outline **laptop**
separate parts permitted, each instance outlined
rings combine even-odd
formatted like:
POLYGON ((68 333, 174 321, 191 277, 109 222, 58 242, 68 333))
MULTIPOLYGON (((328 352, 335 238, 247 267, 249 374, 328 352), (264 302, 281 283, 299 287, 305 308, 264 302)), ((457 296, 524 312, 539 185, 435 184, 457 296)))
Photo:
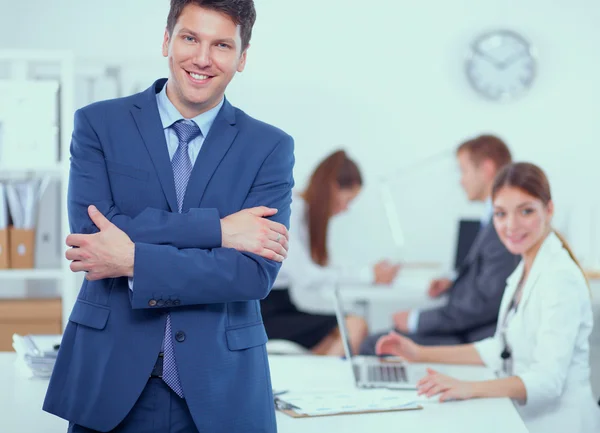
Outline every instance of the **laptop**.
POLYGON ((425 367, 408 364, 399 360, 388 360, 370 356, 356 356, 352 354, 345 319, 345 314, 339 289, 336 286, 335 293, 335 308, 337 321, 342 340, 346 358, 351 367, 356 386, 359 388, 384 388, 400 390, 415 390, 417 387, 417 382, 426 375, 426 371, 425 367))

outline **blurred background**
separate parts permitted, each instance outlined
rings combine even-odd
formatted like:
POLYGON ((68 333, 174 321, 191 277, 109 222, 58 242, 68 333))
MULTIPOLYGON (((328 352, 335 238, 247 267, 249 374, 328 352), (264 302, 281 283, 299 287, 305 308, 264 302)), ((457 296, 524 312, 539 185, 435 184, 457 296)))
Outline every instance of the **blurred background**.
MULTIPOLYGON (((255 0, 258 17, 251 42, 246 70, 235 78, 226 95, 231 102, 254 117, 280 127, 294 137, 296 146, 295 180, 301 190, 314 166, 334 149, 343 148, 360 164, 366 186, 351 209, 332 226, 331 253, 336 262, 361 263, 392 257, 409 262, 428 261, 449 269, 453 264, 458 219, 479 218, 482 206, 469 203, 460 187, 454 152, 459 142, 483 133, 496 134, 507 142, 516 160, 535 162, 548 173, 557 206, 555 226, 566 236, 585 269, 600 270, 600 121, 600 55, 600 2, 592 0, 506 2, 498 0, 382 0, 376 3, 341 0, 255 0), (510 50, 528 47, 527 62, 511 72, 510 51, 505 57, 505 64, 490 65, 485 52, 495 51, 493 34, 513 34, 510 50), (394 244, 381 199, 382 180, 388 181, 405 239, 402 245, 394 244), (505 85, 506 98, 495 101, 495 87, 505 85), (527 77, 527 85, 515 79, 520 73, 527 77)), ((22 109, 47 123, 51 146, 39 147, 39 143, 13 143, 0 132, 0 176, 7 182, 28 182, 40 197, 54 184, 55 198, 46 199, 53 204, 28 209, 53 218, 44 238, 34 223, 22 228, 34 230, 36 245, 47 243, 53 259, 45 263, 34 257, 19 268, 0 271, 0 291, 6 299, 0 308, 14 323, 33 310, 14 314, 19 299, 61 299, 46 319, 52 328, 25 327, 23 332, 60 331, 77 293, 80 277, 71 275, 65 260, 61 260, 67 224, 63 195, 68 174, 68 150, 74 110, 95 101, 127 95, 146 89, 158 78, 168 76, 167 63, 160 52, 169 4, 167 0, 108 0, 0 1, 0 111, 15 94, 11 80, 37 80, 50 85, 21 92, 39 101, 40 94, 57 103, 45 109, 24 99, 22 109)), ((9 325, 0 336, 5 347, 15 325, 9 325)), ((51 311, 42 303, 38 311, 51 311)))

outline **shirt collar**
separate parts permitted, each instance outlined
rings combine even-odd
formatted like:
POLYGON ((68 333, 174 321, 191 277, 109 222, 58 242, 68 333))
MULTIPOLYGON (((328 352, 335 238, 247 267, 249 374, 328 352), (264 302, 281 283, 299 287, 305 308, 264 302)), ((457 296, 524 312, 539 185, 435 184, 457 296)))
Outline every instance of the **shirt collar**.
POLYGON ((487 225, 490 221, 493 215, 493 206, 491 197, 489 197, 485 200, 484 205, 484 211, 482 215, 481 222, 483 225, 487 225))
MULTIPOLYGON (((157 95, 157 104, 163 128, 164 130, 172 126, 177 121, 185 119, 169 99, 166 92, 168 81, 157 95)), ((204 137, 207 136, 214 121, 224 103, 224 97, 217 106, 191 119, 200 129, 204 137)))

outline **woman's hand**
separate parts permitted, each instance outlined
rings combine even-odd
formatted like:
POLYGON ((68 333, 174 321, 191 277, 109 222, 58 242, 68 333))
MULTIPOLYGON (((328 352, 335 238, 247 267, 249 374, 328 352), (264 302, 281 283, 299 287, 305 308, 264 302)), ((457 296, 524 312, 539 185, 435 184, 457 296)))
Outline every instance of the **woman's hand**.
POLYGON ((439 402, 442 402, 452 400, 464 400, 474 398, 474 382, 462 381, 439 373, 433 370, 428 368, 427 371, 428 374, 418 382, 417 387, 418 391, 418 395, 425 395, 429 397, 440 394, 439 402))
POLYGON ((379 262, 374 266, 375 284, 391 284, 396 277, 400 269, 401 265, 399 264, 392 264, 385 260, 379 262))
POLYGON ((410 362, 417 362, 419 359, 421 346, 418 345, 408 338, 392 331, 388 334, 380 337, 376 344, 376 355, 394 355, 410 362))

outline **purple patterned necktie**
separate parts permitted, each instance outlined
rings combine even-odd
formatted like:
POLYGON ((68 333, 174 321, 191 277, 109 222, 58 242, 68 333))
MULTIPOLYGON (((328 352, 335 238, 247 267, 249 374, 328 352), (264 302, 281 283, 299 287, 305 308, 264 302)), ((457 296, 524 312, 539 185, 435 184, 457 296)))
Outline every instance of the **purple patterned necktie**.
MULTIPOLYGON (((193 166, 189 154, 188 148, 189 142, 201 135, 201 130, 193 121, 183 120, 174 123, 171 127, 175 132, 179 140, 179 145, 172 159, 172 165, 174 176, 174 180, 177 197, 178 212, 181 212, 186 189, 193 166)), ((178 373, 173 342, 170 314, 167 314, 164 343, 163 356, 163 381, 178 395, 183 399, 183 391, 178 373)))

